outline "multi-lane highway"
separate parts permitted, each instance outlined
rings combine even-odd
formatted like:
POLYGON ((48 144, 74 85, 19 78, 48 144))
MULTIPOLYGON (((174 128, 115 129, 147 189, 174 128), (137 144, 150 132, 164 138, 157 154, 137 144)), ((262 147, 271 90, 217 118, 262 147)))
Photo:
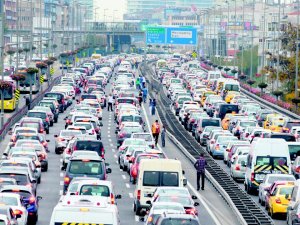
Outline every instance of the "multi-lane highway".
MULTIPOLYGON (((199 192, 195 191, 196 176, 193 166, 173 143, 168 139, 165 147, 162 149, 169 158, 176 158, 180 160, 186 173, 185 175, 189 182, 188 187, 191 193, 197 196, 200 204, 198 207, 200 224, 210 225, 217 224, 232 225, 237 224, 235 216, 223 199, 210 184, 209 182, 206 182, 205 191, 199 192)), ((121 223, 125 225, 141 224, 140 218, 136 217, 132 209, 135 186, 130 183, 128 174, 120 170, 117 161, 117 157, 116 153, 117 149, 116 143, 115 128, 113 113, 103 109, 103 116, 102 139, 106 152, 106 160, 110 165, 112 172, 109 176, 109 180, 113 182, 115 186, 116 193, 121 194, 122 198, 117 201, 120 215, 121 223)), ((50 133, 46 138, 50 140, 49 147, 50 151, 49 155, 49 171, 42 174, 42 181, 38 188, 37 195, 44 197, 40 202, 38 225, 48 225, 50 220, 51 214, 54 207, 57 203, 62 193, 63 185, 63 178, 64 174, 61 170, 61 156, 54 153, 54 134, 58 134, 60 130, 64 129, 64 118, 70 109, 59 116, 59 121, 50 129, 50 133)), ((151 123, 158 117, 150 116, 147 103, 143 107, 143 115, 148 128, 151 123)), ((5 140, 0 144, 1 150, 8 144, 10 136, 6 135, 5 140)), ((108 93, 110 89, 108 85, 106 89, 108 93)))

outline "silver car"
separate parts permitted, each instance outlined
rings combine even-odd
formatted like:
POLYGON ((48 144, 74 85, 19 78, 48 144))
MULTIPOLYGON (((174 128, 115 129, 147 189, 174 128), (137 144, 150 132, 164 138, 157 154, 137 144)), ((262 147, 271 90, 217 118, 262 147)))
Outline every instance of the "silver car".
POLYGON ((78 130, 61 130, 59 135, 54 135, 55 139, 55 153, 58 154, 62 153, 65 148, 66 148, 69 141, 75 137, 82 135, 82 133, 78 130))

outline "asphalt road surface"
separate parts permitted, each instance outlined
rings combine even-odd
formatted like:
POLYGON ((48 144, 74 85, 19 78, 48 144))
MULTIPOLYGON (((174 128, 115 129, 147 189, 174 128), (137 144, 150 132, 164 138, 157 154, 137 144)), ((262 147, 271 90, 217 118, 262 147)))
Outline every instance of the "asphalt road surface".
MULTIPOLYGON (((192 164, 170 140, 166 137, 166 146, 162 149, 169 158, 176 158, 180 160, 189 183, 188 187, 191 193, 197 196, 200 204, 197 208, 199 212, 199 219, 202 225, 233 225, 238 224, 234 214, 215 189, 206 181, 205 191, 199 192, 195 191, 196 177, 195 171, 192 164)), ((121 225, 141 225, 140 218, 136 217, 133 211, 133 200, 135 186, 130 183, 128 174, 120 170, 117 161, 117 145, 115 131, 116 126, 112 112, 107 112, 107 109, 103 109, 103 116, 102 139, 106 152, 106 160, 110 165, 112 172, 107 178, 114 183, 116 193, 122 195, 122 199, 117 200, 120 215, 121 225)), ((60 130, 64 129, 65 122, 64 118, 72 106, 63 114, 60 114, 58 122, 54 126, 50 128, 50 132, 46 138, 50 140, 49 145, 50 153, 48 154, 49 162, 49 167, 48 172, 43 172, 41 182, 37 189, 37 195, 44 197, 40 202, 39 207, 39 218, 38 225, 48 225, 51 217, 52 211, 59 199, 63 189, 63 180, 64 174, 61 170, 61 156, 54 153, 54 145, 55 143, 54 134, 58 134, 60 130)), ((156 118, 156 116, 151 116, 150 117, 147 102, 143 108, 143 115, 149 130, 149 126, 156 118)), ((10 135, 6 135, 4 141, 0 143, 0 150, 5 149, 9 141, 10 135)), ((109 86, 105 89, 109 90, 109 86)))

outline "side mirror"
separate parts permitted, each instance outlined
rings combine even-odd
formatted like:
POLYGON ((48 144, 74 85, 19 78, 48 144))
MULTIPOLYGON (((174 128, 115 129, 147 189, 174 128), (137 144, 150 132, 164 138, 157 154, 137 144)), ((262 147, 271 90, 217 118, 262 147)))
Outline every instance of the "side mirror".
POLYGON ((291 195, 287 194, 285 195, 285 199, 289 200, 290 196, 291 195))
POLYGON ((151 201, 149 200, 147 200, 146 203, 147 204, 151 205, 151 201))
POLYGON ((16 214, 16 219, 17 219, 21 218, 21 214, 16 214))
POLYGON ((39 201, 43 199, 42 198, 41 196, 37 196, 37 200, 39 201))
POLYGON ((185 171, 183 169, 182 172, 183 176, 185 173, 185 171))
POLYGON ((38 182, 36 180, 32 180, 31 183, 36 184, 38 182))
POLYGON ((56 134, 53 136, 56 138, 59 136, 56 134))
POLYGON ((50 142, 50 140, 46 140, 46 142, 50 142))
POLYGON ((242 161, 241 164, 242 167, 246 167, 246 162, 244 161, 242 161))
POLYGON ((116 196, 115 194, 115 199, 121 199, 122 197, 122 195, 118 194, 116 196))
POLYGON ((65 165, 64 167, 63 165, 61 168, 61 171, 65 171, 66 169, 65 165))
POLYGON ((293 209, 290 205, 289 207, 288 205, 287 210, 292 210, 293 209))
POLYGON ((270 189, 271 188, 267 187, 263 189, 267 192, 271 191, 270 190, 270 189))
POLYGON ((192 199, 194 199, 194 200, 198 198, 196 197, 198 196, 192 195, 192 199))
POLYGON ((100 125, 101 128, 103 125, 103 123, 101 121, 99 125, 100 125))
POLYGON ((107 175, 108 174, 112 172, 111 168, 107 168, 106 171, 107 175))
POLYGON ((200 203, 196 202, 194 204, 195 208, 197 206, 199 206, 199 204, 200 203))
POLYGON ((187 184, 187 179, 185 177, 183 180, 183 185, 186 186, 187 184))
POLYGON ((148 193, 147 196, 148 197, 153 197, 153 194, 152 193, 148 193))

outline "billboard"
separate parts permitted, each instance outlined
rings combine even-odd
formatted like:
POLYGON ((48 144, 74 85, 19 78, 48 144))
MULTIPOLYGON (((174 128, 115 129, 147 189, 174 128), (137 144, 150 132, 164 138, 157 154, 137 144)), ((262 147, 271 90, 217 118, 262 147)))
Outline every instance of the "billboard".
POLYGON ((191 27, 147 27, 146 34, 146 43, 149 44, 164 44, 183 45, 196 45, 197 43, 197 28, 191 27))

